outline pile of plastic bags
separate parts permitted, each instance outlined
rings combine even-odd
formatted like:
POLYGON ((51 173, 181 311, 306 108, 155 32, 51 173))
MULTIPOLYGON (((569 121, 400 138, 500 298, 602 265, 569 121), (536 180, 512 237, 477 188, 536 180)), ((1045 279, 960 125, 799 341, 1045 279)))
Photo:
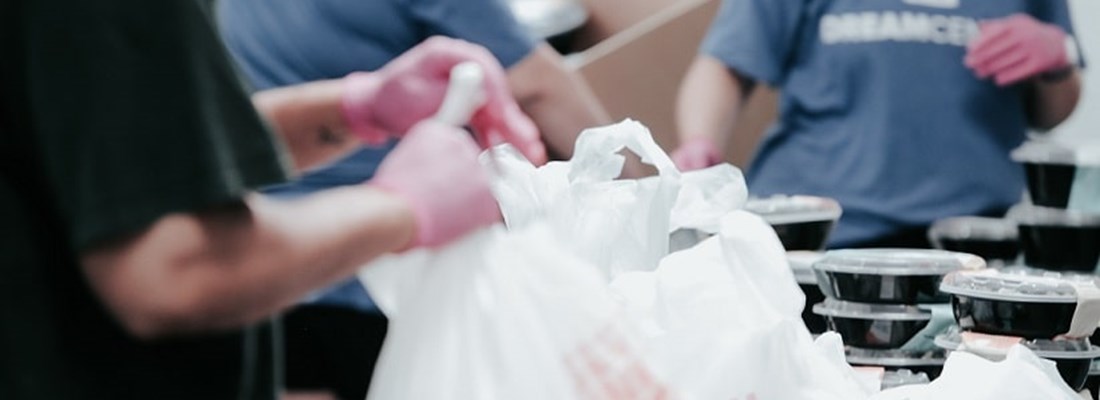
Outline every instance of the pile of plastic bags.
POLYGON ((831 333, 814 341, 800 319, 804 299, 787 264, 783 248, 773 230, 757 216, 739 210, 747 195, 741 172, 728 164, 681 175, 641 124, 629 121, 586 131, 578 139, 574 159, 537 168, 505 146, 486 153, 484 163, 496 177, 494 188, 508 227, 487 229, 439 251, 421 250, 381 260, 363 269, 361 278, 391 322, 368 399, 736 399, 740 400, 861 399, 1068 399, 1052 366, 1022 348, 1004 362, 984 366, 964 353, 950 358, 943 376, 931 385, 906 387, 879 393, 878 382, 868 382, 846 364, 840 339, 831 333), (625 148, 657 168, 658 176, 638 180, 619 180, 625 148), (668 254, 669 233, 683 228, 717 234, 688 249, 668 254), (1005 386, 986 381, 978 385, 964 383, 993 377, 1005 380, 1005 386))

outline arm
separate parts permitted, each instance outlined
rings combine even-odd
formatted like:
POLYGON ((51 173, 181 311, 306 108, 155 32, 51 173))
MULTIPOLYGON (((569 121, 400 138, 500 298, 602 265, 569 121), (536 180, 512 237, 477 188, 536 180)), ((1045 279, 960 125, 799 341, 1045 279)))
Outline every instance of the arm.
POLYGON ((745 100, 754 88, 751 81, 743 78, 715 58, 705 55, 700 55, 690 68, 681 86, 677 103, 677 126, 681 143, 686 143, 700 137, 709 138, 720 148, 724 148, 726 136, 732 129, 745 100))
POLYGON ((732 130, 747 98, 751 93, 755 85, 753 81, 742 76, 717 59, 707 55, 700 55, 690 68, 681 86, 678 97, 676 118, 680 142, 679 146, 670 156, 681 170, 693 170, 705 168, 722 162, 727 137, 732 130))
POLYGON ((93 288, 129 331, 142 338, 215 329, 227 329, 257 321, 298 300, 311 290, 352 274, 360 266, 378 255, 406 247, 413 237, 414 219, 411 209, 395 197, 365 186, 338 189, 294 202, 277 202, 254 194, 238 204, 190 214, 169 215, 160 219, 146 230, 131 237, 90 249, 82 255, 83 269, 93 288))
POLYGON ((610 124, 611 119, 581 77, 567 68, 560 55, 546 44, 540 44, 526 57, 507 71, 509 85, 521 108, 534 120, 550 150, 558 157, 571 158, 576 138, 583 129, 610 124))
POLYGON ((1029 14, 1016 14, 982 23, 978 36, 970 43, 964 62, 979 79, 990 79, 999 86, 1005 87, 1018 84, 1026 85, 1026 109, 1029 125, 1042 130, 1049 130, 1066 119, 1075 108, 1080 95, 1081 85, 1078 69, 1082 66, 1077 53, 1077 42, 1066 32, 1069 27, 1067 9, 1065 3, 1043 2, 1046 6, 1055 7, 1057 12, 1046 13, 1060 15, 1051 20, 1063 20, 1062 25, 1038 20, 1029 14))
POLYGON ((1081 78, 1078 68, 1073 68, 1066 76, 1054 81, 1037 80, 1032 84, 1027 97, 1029 123, 1034 128, 1045 131, 1053 128, 1066 120, 1073 112, 1078 102, 1081 92, 1081 78))
POLYGON ((360 141, 350 136, 349 129, 342 115, 340 107, 344 85, 341 80, 326 80, 258 92, 251 97, 256 109, 271 122, 273 130, 283 139, 293 159, 295 170, 300 171, 304 170, 349 152, 361 145, 360 141))
POLYGON ((466 42, 438 37, 433 37, 394 60, 378 71, 354 73, 342 79, 319 81, 259 92, 253 96, 253 105, 270 121, 289 149, 297 170, 303 170, 348 152, 363 144, 383 144, 391 135, 402 136, 415 124, 432 116, 440 106, 447 87, 451 68, 463 62, 476 62, 485 70, 486 103, 475 115, 470 124, 476 131, 510 142, 535 163, 545 162, 545 152, 534 125, 521 111, 507 88, 505 72, 486 49, 466 42))
POLYGON ((131 333, 144 338, 181 333, 231 328, 254 322, 298 300, 309 291, 349 275, 360 266, 379 255, 411 247, 438 247, 499 220, 499 212, 489 187, 488 178, 478 162, 478 146, 459 129, 428 121, 416 125, 379 167, 375 178, 368 184, 335 189, 293 202, 269 200, 254 194, 235 204, 191 213, 164 215, 134 236, 103 245, 94 246, 82 253, 82 268, 95 293, 131 333))

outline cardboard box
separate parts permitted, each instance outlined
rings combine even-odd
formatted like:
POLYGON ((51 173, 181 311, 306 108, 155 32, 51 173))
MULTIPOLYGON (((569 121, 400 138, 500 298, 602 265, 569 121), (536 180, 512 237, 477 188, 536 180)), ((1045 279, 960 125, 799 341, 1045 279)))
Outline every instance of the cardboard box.
MULTIPOLYGON (((678 0, 667 7, 575 56, 575 67, 588 82, 598 98, 614 119, 635 118, 650 127, 659 144, 667 150, 673 150, 678 144, 675 122, 676 97, 683 77, 697 54, 698 48, 720 4, 721 0, 678 0)), ((744 108, 729 141, 731 150, 727 152, 727 161, 742 167, 747 165, 764 131, 774 121, 776 113, 776 93, 765 87, 760 86, 744 108)))

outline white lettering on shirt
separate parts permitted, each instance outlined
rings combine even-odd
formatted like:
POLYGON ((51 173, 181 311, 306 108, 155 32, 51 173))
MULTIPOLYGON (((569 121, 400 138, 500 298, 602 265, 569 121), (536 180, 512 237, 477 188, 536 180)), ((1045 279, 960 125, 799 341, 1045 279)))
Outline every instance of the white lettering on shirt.
POLYGON ((942 45, 965 46, 979 33, 979 25, 977 20, 965 17, 915 12, 900 12, 888 11, 878 12, 868 12, 827 14, 822 17, 819 26, 819 36, 822 43, 827 45, 884 42, 906 42, 929 43, 942 45))
POLYGON ((958 8, 960 4, 960 0, 903 0, 903 2, 909 4, 913 5, 937 8, 950 9, 954 9, 958 8))

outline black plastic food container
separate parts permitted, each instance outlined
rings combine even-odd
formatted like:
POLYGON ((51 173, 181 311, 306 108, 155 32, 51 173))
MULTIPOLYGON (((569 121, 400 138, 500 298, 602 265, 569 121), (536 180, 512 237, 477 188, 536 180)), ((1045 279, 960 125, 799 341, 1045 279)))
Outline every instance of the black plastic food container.
POLYGON ((1035 204, 1051 207, 1063 208, 1067 207, 1076 171, 1076 167, 1072 165, 1066 165, 1031 163, 1024 163, 1025 171, 1027 178, 1029 195, 1035 204))
MULTIPOLYGON (((1086 386, 1086 382, 1089 377, 1092 364, 1094 359, 1100 356, 1100 347, 1093 346, 1086 338, 1067 340, 1055 340, 1043 339, 1025 340, 1020 343, 1033 351, 1038 357, 1054 361, 1061 377, 1074 391, 1080 391, 1086 386)), ((937 337, 935 343, 944 349, 954 351, 959 349, 962 339, 958 330, 953 330, 937 337)), ((982 351, 974 353, 987 357, 982 351)))
POLYGON ((1067 384, 1076 391, 1081 391, 1085 386, 1088 379, 1093 358, 1081 358, 1071 359, 1065 358, 1043 357, 1055 362, 1060 375, 1067 384))
POLYGON ((1095 358, 1100 357, 1100 348, 1091 345, 1087 339, 1060 341, 1042 340, 1025 343, 1025 345, 1032 349, 1038 356, 1055 362, 1060 375, 1067 384, 1076 391, 1082 390, 1085 386, 1090 373, 1092 363, 1095 358))
POLYGON ((824 301, 827 298, 816 284, 798 284, 805 295, 806 301, 802 314, 802 320, 812 334, 820 334, 828 331, 828 326, 825 320, 822 316, 813 313, 812 306, 817 303, 824 301))
POLYGON ((950 298, 939 291, 939 285, 943 276, 950 272, 965 269, 980 269, 985 267, 985 261, 974 255, 936 250, 902 249, 857 249, 829 251, 824 258, 813 265, 821 291, 828 297, 857 303, 891 304, 946 303, 950 298))
POLYGON ((929 240, 937 249, 973 254, 983 258, 988 261, 999 260, 1003 262, 1010 262, 1016 260, 1019 254, 1018 228, 1014 221, 1004 219, 966 216, 943 219, 935 222, 929 230, 929 240))
POLYGON ((946 357, 946 352, 942 350, 923 352, 917 352, 901 350, 877 350, 846 347, 846 358, 848 363, 853 366, 883 367, 888 371, 910 370, 915 373, 923 373, 931 380, 937 379, 942 372, 946 357))
POLYGON ((830 330, 839 333, 846 345, 866 349, 899 349, 915 337, 932 320, 932 313, 913 306, 903 305, 869 304, 852 303, 832 299, 828 299, 812 307, 814 313, 825 317, 830 330))
POLYGON ((824 296, 817 284, 816 277, 812 269, 812 264, 823 257, 824 253, 808 251, 792 251, 787 253, 787 258, 795 279, 805 296, 806 300, 802 313, 802 318, 809 331, 814 334, 821 334, 828 330, 825 319, 821 316, 813 313, 813 306, 825 300, 824 296))
POLYGON ((1056 271, 1094 272, 1100 263, 1100 215, 1035 206, 1019 205, 1010 210, 1009 217, 1019 224, 1020 240, 1024 256, 1024 261, 1028 266, 1056 271))
POLYGON ((952 306, 958 325, 965 330, 994 335, 1016 336, 1028 339, 1050 339, 1069 332, 1077 306, 1077 293, 1073 286, 1074 282, 1085 282, 1095 285, 1097 278, 1092 276, 1056 273, 1018 267, 1013 267, 995 271, 991 270, 978 273, 959 272, 950 274, 944 278, 940 289, 952 295, 952 306))
POLYGON ((824 249, 830 234, 842 212, 840 205, 834 200, 826 198, 809 196, 788 196, 778 195, 773 197, 758 199, 750 199, 744 209, 760 216, 773 227, 787 251, 803 250, 818 251, 824 249))
POLYGON ((1088 160, 1095 157, 1083 156, 1078 149, 1073 149, 1053 142, 1049 140, 1033 140, 1026 143, 1012 152, 1012 158, 1024 166, 1028 189, 1028 193, 1032 202, 1036 205, 1063 209, 1068 207, 1074 188, 1075 179, 1079 168, 1090 168, 1097 167, 1096 162, 1088 160))
POLYGON ((1017 336, 1028 338, 1053 338, 1069 329, 1076 307, 1076 303, 1037 303, 993 300, 976 298, 965 296, 955 296, 952 302, 958 324, 965 329, 991 334, 1017 336))
POLYGON ((1086 387, 1095 397, 1100 391, 1100 362, 1094 360, 1090 368, 1089 376, 1086 380, 1086 387))

